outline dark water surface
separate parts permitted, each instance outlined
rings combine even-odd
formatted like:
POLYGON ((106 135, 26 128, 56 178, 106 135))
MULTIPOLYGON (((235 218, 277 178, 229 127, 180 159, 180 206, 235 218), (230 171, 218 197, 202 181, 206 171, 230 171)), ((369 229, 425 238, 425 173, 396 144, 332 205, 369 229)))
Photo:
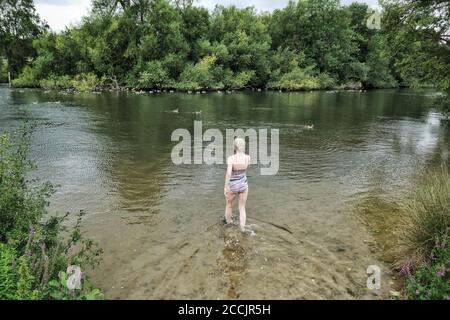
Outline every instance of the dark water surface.
POLYGON ((173 298, 246 299, 386 298, 390 289, 391 275, 385 264, 377 258, 370 234, 354 213, 353 203, 369 194, 395 198, 410 188, 416 175, 426 169, 449 161, 449 132, 431 106, 434 91, 386 90, 360 92, 262 93, 208 94, 204 95, 109 93, 67 94, 0 87, 0 131, 18 128, 25 119, 36 123, 30 154, 38 166, 37 176, 59 186, 50 206, 51 214, 86 210, 85 231, 104 247, 104 261, 100 267, 90 272, 95 283, 105 291, 107 298, 169 299, 173 298), (280 170, 277 176, 261 176, 257 165, 249 171, 250 194, 248 204, 249 223, 257 236, 242 236, 235 227, 225 227, 218 223, 224 208, 223 190, 224 166, 193 165, 175 166, 171 160, 171 133, 178 128, 185 128, 192 132, 194 120, 202 120, 204 129, 271 128, 280 130, 280 170), (369 265, 379 265, 383 271, 383 285, 380 291, 372 292, 366 289, 366 270, 369 265), (315 124, 312 131, 304 127, 309 123, 315 124))

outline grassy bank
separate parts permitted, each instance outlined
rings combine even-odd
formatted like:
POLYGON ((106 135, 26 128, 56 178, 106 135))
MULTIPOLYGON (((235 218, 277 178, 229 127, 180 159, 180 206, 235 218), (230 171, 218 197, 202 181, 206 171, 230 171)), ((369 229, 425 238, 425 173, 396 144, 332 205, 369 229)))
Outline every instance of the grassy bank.
POLYGON ((98 263, 98 259, 101 252, 92 240, 86 238, 81 234, 80 225, 83 213, 78 213, 77 222, 73 228, 69 229, 65 225, 68 214, 61 217, 49 216, 47 212, 48 200, 54 189, 52 185, 48 183, 41 184, 37 181, 27 181, 27 176, 34 166, 27 158, 30 132, 27 128, 13 134, 5 133, 0 133, 0 299, 15 300, 42 299, 99 299, 102 294, 98 289, 94 288, 82 272, 79 285, 74 286, 80 289, 69 289, 68 283, 73 280, 77 281, 69 266, 77 266, 83 272, 87 266, 92 266, 98 263))
POLYGON ((429 300, 450 299, 450 176, 447 168, 444 167, 427 173, 421 177, 409 194, 401 202, 384 201, 378 197, 368 199, 359 205, 359 211, 364 222, 368 225, 381 249, 381 257, 392 264, 404 281, 402 288, 405 299, 429 300))

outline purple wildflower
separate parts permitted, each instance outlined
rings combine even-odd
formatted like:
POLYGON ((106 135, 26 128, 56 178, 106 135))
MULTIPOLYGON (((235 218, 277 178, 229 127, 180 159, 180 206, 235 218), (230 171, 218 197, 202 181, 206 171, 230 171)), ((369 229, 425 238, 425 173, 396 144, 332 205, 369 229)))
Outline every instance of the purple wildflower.
POLYGON ((441 278, 445 276, 446 270, 447 269, 443 268, 437 272, 436 275, 437 277, 441 278))
POLYGON ((408 276, 411 274, 411 269, 412 265, 410 260, 408 260, 403 266, 400 272, 402 274, 408 276))

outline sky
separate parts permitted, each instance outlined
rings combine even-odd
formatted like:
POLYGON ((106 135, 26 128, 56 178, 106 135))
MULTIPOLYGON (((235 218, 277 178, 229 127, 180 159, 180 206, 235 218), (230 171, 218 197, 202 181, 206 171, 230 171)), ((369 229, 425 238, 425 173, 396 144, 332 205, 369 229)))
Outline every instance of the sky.
MULTIPOLYGON (((90 9, 91 0, 34 0, 37 12, 49 25, 52 30, 57 31, 64 30, 66 26, 74 25, 80 22, 82 16, 87 15, 90 9)), ((212 10, 216 4, 229 5, 233 4, 239 7, 254 6, 257 10, 266 11, 272 11, 275 9, 285 7, 289 0, 205 0, 197 0, 196 5, 205 7, 212 10)), ((377 7, 377 0, 357 0, 360 2, 364 2, 373 7, 377 7)), ((348 4, 356 0, 341 0, 341 3, 348 4)))

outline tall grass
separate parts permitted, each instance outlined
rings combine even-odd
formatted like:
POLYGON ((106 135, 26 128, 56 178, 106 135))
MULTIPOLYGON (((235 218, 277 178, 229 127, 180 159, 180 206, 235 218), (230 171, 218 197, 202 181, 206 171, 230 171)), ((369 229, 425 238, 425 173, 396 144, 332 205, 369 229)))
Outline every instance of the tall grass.
POLYGON ((429 263, 432 256, 432 252, 436 245, 437 239, 448 239, 450 235, 450 176, 447 168, 443 166, 439 169, 428 173, 421 179, 405 200, 400 203, 399 218, 395 234, 396 242, 392 249, 395 259, 394 266, 398 268, 416 268, 429 263))

